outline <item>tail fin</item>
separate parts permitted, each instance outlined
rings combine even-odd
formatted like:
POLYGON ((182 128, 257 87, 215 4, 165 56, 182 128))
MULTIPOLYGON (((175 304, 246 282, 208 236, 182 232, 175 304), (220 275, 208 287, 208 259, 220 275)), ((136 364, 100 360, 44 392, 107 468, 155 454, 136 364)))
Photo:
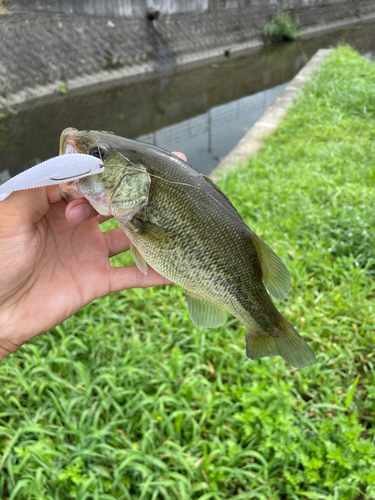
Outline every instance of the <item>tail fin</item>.
POLYGON ((297 368, 302 368, 314 364, 316 361, 315 355, 305 341, 292 326, 292 325, 283 318, 283 322, 280 327, 275 329, 274 335, 253 336, 249 333, 246 333, 246 353, 249 358, 254 359, 265 357, 278 355, 282 356, 287 363, 297 368))

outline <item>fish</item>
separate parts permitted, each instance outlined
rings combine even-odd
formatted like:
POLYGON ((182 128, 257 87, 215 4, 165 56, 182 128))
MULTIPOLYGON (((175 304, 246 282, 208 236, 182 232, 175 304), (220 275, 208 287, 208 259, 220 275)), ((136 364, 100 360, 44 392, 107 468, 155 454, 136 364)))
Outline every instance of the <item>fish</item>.
POLYGON ((131 242, 131 253, 138 268, 145 274, 149 265, 163 276, 184 289, 190 318, 197 328, 215 328, 225 325, 228 311, 246 326, 246 356, 255 359, 279 355, 289 364, 296 368, 312 365, 316 360, 314 353, 292 325, 280 313, 268 294, 281 301, 287 297, 291 284, 290 274, 282 261, 246 224, 230 200, 211 179, 203 175, 186 162, 164 149, 150 144, 117 136, 111 132, 97 131, 80 131, 69 127, 62 132, 60 140, 60 154, 78 153, 91 155, 101 159, 105 168, 103 173, 60 185, 62 192, 66 197, 85 197, 100 214, 115 217, 131 242))

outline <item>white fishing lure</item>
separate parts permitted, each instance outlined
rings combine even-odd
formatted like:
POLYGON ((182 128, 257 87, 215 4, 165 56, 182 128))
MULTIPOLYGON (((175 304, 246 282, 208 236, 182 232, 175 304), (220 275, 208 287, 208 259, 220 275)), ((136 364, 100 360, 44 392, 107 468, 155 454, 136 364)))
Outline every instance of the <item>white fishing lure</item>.
POLYGON ((6 199, 12 192, 17 191, 69 182, 84 177, 103 172, 105 168, 101 159, 95 157, 90 155, 80 154, 67 154, 55 157, 41 163, 23 172, 12 178, 0 186, 0 201, 6 199))

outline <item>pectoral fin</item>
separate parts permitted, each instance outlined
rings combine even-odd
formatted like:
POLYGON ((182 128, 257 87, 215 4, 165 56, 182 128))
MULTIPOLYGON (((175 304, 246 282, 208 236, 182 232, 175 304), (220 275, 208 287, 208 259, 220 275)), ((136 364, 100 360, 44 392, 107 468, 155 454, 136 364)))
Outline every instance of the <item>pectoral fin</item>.
POLYGON ((224 325, 227 319, 227 312, 223 309, 210 302, 206 301, 186 292, 186 298, 190 317, 193 323, 196 327, 215 328, 224 325))
POLYGON ((159 226, 151 222, 147 221, 140 217, 134 217, 130 224, 132 228, 137 234, 141 235, 156 244, 161 245, 165 248, 166 247, 171 247, 175 242, 178 235, 172 231, 159 226))
POLYGON ((147 263, 136 247, 135 247, 132 242, 130 248, 131 249, 131 253, 137 267, 144 275, 147 275, 148 269, 147 263))
POLYGON ((251 234, 251 239, 256 249, 262 270, 262 278, 265 285, 268 290, 273 296, 279 300, 283 300, 288 296, 291 284, 291 280, 289 272, 280 258, 274 253, 272 249, 265 244, 253 231, 251 234))

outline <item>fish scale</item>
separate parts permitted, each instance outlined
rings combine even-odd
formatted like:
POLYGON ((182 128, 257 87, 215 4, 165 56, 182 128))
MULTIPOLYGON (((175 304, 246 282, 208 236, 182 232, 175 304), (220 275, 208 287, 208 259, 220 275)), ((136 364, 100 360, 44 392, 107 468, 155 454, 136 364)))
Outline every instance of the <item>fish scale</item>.
POLYGON ((255 359, 267 356, 280 355, 289 363, 298 368, 315 363, 315 356, 304 340, 276 308, 266 289, 281 301, 287 296, 290 286, 290 275, 281 260, 244 222, 230 201, 215 184, 184 161, 167 151, 152 145, 119 137, 111 133, 92 131, 79 131, 70 128, 64 131, 61 138, 61 154, 68 148, 88 154, 100 153, 105 169, 103 174, 82 179, 75 186, 77 196, 85 196, 102 215, 114 215, 132 243, 132 252, 136 263, 142 272, 147 272, 146 262, 163 276, 184 288, 192 321, 198 327, 218 327, 226 322, 226 310, 246 325, 246 352, 248 357, 255 359), (99 199, 106 199, 102 204, 95 202, 99 199), (129 209, 132 200, 136 206, 129 209))
MULTIPOLYGON (((132 221, 124 229, 148 262, 164 276, 177 283, 185 289, 217 304, 225 308, 246 324, 255 316, 256 304, 253 300, 249 305, 248 293, 239 293, 242 287, 248 292, 249 283, 252 287, 252 296, 256 294, 261 298, 262 294, 268 297, 261 281, 261 272, 256 253, 250 239, 243 229, 233 226, 233 218, 222 210, 221 205, 213 204, 211 198, 203 197, 198 201, 190 194, 176 192, 174 207, 174 213, 179 216, 172 219, 165 215, 169 212, 162 208, 175 193, 170 191, 184 191, 187 187, 169 185, 160 195, 154 198, 150 196, 148 211, 150 222, 178 233, 197 234, 203 227, 206 232, 207 218, 212 229, 211 237, 205 241, 205 252, 190 243, 187 252, 177 252, 171 255, 169 250, 162 254, 159 247, 155 252, 155 246, 148 241, 147 234, 139 235, 132 230, 132 221), (225 247, 216 244, 224 239, 229 230, 233 236, 225 247), (177 271, 185 261, 190 263, 182 276, 177 271), (225 254, 238 256, 233 263, 225 258, 225 254), (216 277, 220 279, 222 286, 211 287, 216 277), (199 207, 192 218, 190 207, 199 207), (220 218, 221 224, 213 223, 220 218), (259 276, 254 280, 254 274, 259 276), (250 315, 248 309, 251 305, 250 315)), ((271 313, 279 315, 270 300, 266 302, 267 309, 272 309, 271 313)), ((156 179, 155 188, 163 181, 156 179)), ((270 324, 269 331, 274 328, 270 324)), ((178 250, 184 247, 180 244, 178 250)))

